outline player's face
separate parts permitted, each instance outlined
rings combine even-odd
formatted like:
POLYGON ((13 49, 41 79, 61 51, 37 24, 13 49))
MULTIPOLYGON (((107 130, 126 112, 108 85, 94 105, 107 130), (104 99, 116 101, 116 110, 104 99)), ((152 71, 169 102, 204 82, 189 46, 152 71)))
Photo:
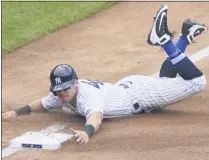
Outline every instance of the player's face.
POLYGON ((77 86, 78 84, 76 80, 72 88, 68 89, 60 90, 62 91, 57 92, 57 95, 62 102, 65 103, 69 102, 73 99, 77 92, 77 86))

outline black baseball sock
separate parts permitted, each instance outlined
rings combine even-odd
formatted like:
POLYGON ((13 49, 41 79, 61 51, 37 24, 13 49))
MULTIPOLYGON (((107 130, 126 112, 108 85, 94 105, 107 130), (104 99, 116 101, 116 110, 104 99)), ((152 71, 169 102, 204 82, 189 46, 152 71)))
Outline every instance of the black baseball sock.
POLYGON ((175 78, 177 74, 176 70, 174 66, 170 60, 166 59, 163 63, 161 67, 159 76, 162 77, 175 78))

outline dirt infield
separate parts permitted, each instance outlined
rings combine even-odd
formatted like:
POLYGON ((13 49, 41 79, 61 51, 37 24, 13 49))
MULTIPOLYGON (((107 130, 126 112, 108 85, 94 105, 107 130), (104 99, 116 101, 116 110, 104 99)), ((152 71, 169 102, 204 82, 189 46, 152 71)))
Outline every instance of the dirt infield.
MULTIPOLYGON (((84 78, 105 81, 114 82, 125 76, 133 74, 138 74, 149 75, 158 71, 162 62, 165 58, 165 54, 160 48, 150 46, 146 43, 147 35, 150 30, 152 23, 152 19, 161 3, 139 2, 123 2, 116 5, 81 22, 74 24, 48 36, 34 42, 12 53, 2 57, 2 110, 5 111, 13 109, 48 94, 50 69, 58 63, 69 63, 75 68, 80 78, 84 78)), ((43 160, 52 160, 59 159, 66 160, 70 159, 77 160, 111 160, 115 159, 132 160, 144 159, 149 160, 160 160, 164 159, 179 160, 206 160, 209 156, 209 86, 207 85, 205 91, 187 100, 149 114, 139 114, 132 117, 105 120, 100 130, 98 131, 87 145, 79 145, 74 142, 68 143, 64 147, 57 151, 29 150, 22 150, 3 159, 8 160, 43 160)), ((11 139, 21 135, 28 131, 38 131, 56 122, 68 123, 76 129, 81 129, 84 123, 82 119, 65 115, 43 114, 36 114, 34 113, 29 116, 20 117, 16 120, 11 122, 7 121, 2 121, 2 146, 6 147, 11 139)), ((205 23, 209 26, 209 14, 208 10, 209 6, 209 2, 191 2, 185 3, 169 2, 168 23, 170 30, 175 30, 179 36, 183 20, 189 17, 193 18, 205 23)), ((209 45, 209 33, 197 37, 197 42, 188 47, 187 54, 189 55, 202 49, 209 45)), ((209 81, 209 57, 195 63, 204 72, 207 77, 207 81, 209 81)), ((61 131, 62 132, 69 132, 69 127, 61 131)))

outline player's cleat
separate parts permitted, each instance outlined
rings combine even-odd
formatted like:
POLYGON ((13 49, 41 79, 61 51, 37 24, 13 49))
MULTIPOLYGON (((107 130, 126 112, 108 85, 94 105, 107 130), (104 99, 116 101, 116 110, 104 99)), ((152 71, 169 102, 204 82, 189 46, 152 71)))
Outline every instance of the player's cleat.
POLYGON ((161 7, 157 13, 156 17, 154 18, 154 22, 151 30, 148 36, 148 41, 147 39, 148 44, 152 45, 161 46, 168 42, 173 36, 173 34, 168 30, 167 21, 167 13, 168 7, 167 5, 165 6, 161 6, 161 7))
POLYGON ((195 41, 194 42, 194 37, 198 36, 199 35, 205 31, 207 31, 207 27, 203 24, 198 23, 189 19, 186 19, 183 23, 182 28, 181 35, 186 38, 188 44, 194 43, 195 41))

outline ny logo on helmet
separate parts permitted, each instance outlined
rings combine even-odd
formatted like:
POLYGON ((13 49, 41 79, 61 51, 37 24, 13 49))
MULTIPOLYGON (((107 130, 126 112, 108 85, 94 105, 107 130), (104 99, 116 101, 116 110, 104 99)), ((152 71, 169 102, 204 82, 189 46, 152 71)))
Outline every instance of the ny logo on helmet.
POLYGON ((56 85, 57 84, 62 83, 61 79, 59 78, 61 77, 56 77, 55 80, 56 85))

